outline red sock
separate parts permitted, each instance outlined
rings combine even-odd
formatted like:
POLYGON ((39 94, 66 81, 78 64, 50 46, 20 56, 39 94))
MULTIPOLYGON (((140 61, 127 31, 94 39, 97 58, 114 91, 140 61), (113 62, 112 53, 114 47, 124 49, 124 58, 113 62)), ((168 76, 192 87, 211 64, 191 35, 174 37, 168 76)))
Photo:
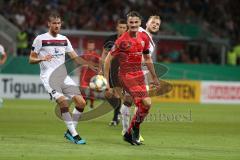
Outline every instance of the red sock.
POLYGON ((86 101, 87 99, 86 95, 84 91, 81 91, 81 94, 84 100, 86 101))
POLYGON ((94 94, 93 90, 90 90, 90 103, 93 107, 94 101, 94 94))
POLYGON ((135 113, 133 118, 132 119, 132 120, 128 129, 128 133, 130 133, 133 126, 136 126, 134 127, 139 128, 141 123, 145 120, 144 119, 147 115, 150 107, 146 107, 141 103, 143 102, 140 102, 136 103, 136 104, 138 108, 137 112, 135 113))

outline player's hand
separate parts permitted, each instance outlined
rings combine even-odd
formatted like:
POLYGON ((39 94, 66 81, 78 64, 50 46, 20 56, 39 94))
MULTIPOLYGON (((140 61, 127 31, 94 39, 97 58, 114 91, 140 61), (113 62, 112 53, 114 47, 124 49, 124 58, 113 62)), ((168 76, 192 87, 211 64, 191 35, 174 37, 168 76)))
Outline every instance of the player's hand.
POLYGON ((90 62, 87 63, 89 64, 87 64, 90 69, 92 69, 92 70, 97 72, 98 70, 98 65, 94 63, 90 62))
POLYGON ((103 75, 103 71, 100 69, 98 69, 98 75, 103 75))
POLYGON ((112 88, 107 88, 105 92, 105 97, 107 98, 111 98, 113 96, 113 92, 112 88))
POLYGON ((156 86, 157 89, 160 88, 160 83, 158 78, 156 77, 153 78, 152 86, 153 84, 155 88, 156 86))
POLYGON ((50 54, 46 55, 46 56, 42 58, 42 61, 52 61, 50 60, 54 57, 50 54))

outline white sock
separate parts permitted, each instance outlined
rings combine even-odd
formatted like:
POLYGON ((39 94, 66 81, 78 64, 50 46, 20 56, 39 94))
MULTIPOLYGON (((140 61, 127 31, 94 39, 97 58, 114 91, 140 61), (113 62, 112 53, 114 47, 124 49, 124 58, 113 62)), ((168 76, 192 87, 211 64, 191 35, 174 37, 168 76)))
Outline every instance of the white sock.
POLYGON ((130 117, 130 111, 129 107, 123 104, 122 104, 120 112, 121 112, 122 118, 122 125, 123 129, 122 133, 125 134, 129 127, 130 117))
POLYGON ((77 135, 78 135, 78 134, 75 128, 73 123, 72 118, 69 112, 64 112, 66 113, 62 113, 62 117, 68 129, 72 135, 73 137, 77 135))
POLYGON ((134 109, 134 113, 135 115, 138 109, 138 107, 135 107, 134 109))
POLYGON ((82 113, 83 112, 79 112, 75 107, 72 113, 72 116, 74 127, 77 128, 77 125, 80 117, 82 113))

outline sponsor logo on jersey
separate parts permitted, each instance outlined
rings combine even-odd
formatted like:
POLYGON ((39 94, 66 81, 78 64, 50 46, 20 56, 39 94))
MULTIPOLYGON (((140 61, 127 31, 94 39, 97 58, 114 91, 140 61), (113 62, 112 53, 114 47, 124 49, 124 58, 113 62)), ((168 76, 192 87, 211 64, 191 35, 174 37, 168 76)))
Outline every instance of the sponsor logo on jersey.
POLYGON ((54 48, 54 51, 57 55, 59 52, 60 51, 56 48, 54 48))
POLYGON ((124 51, 128 50, 131 46, 132 45, 131 42, 127 41, 122 41, 119 46, 119 49, 124 51))

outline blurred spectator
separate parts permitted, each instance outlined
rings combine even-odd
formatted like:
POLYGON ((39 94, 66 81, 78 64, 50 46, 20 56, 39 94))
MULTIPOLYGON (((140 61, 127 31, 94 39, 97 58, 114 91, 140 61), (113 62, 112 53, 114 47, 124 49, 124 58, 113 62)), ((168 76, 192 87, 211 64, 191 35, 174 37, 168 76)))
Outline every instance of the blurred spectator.
POLYGON ((170 52, 166 54, 168 54, 168 58, 169 58, 171 62, 178 62, 179 60, 180 55, 180 51, 179 51, 175 49, 174 49, 170 52))
POLYGON ((179 62, 187 63, 191 63, 191 60, 189 55, 185 50, 181 50, 180 53, 180 57, 179 62))
POLYGON ((199 64, 200 62, 199 58, 196 56, 192 58, 191 63, 194 64, 199 64))
POLYGON ((228 52, 227 55, 227 64, 234 66, 236 66, 237 62, 237 56, 236 52, 235 52, 232 50, 228 52))
POLYGON ((27 55, 28 53, 28 47, 29 49, 28 42, 28 34, 27 32, 23 30, 24 31, 20 31, 17 35, 17 54, 20 55, 27 55))
POLYGON ((234 45, 233 51, 236 55, 237 60, 237 64, 240 64, 240 43, 238 44, 235 46, 234 45))
POLYGON ((142 10, 143 20, 146 20, 147 17, 153 14, 160 14, 164 22, 182 22, 189 23, 189 21, 195 22, 202 22, 198 25, 205 24, 211 24, 207 27, 218 36, 228 37, 230 32, 230 34, 233 38, 237 37, 236 32, 239 36, 238 28, 236 27, 240 22, 234 15, 238 15, 239 11, 235 4, 240 2, 233 2, 225 0, 220 1, 214 0, 193 0, 195 1, 187 0, 182 1, 174 0, 151 0, 147 1, 139 0, 115 0, 111 1, 99 0, 87 0, 89 1, 81 0, 71 0, 67 1, 57 0, 50 1, 46 0, 37 0, 7 1, 5 0, 0 8, 0 13, 18 26, 24 26, 25 28, 37 26, 35 30, 44 25, 46 14, 57 9, 64 18, 64 23, 63 28, 70 29, 102 30, 114 30, 114 24, 113 22, 120 18, 125 16, 130 10, 137 10, 144 7, 144 10, 142 10), (220 17, 222 18, 215 18, 220 17))
MULTIPOLYGON (((143 17, 143 23, 151 14, 156 14, 160 15, 164 23, 163 27, 159 34, 179 34, 169 28, 169 26, 164 24, 178 23, 189 24, 193 23, 206 30, 211 31, 211 35, 217 37, 230 39, 234 43, 240 39, 240 30, 239 32, 240 21, 237 15, 240 15, 239 5, 240 7, 240 1, 216 0, 186 0, 182 1, 174 0, 150 0, 146 1, 142 0, 114 0, 110 1, 100 0, 70 0, 66 1, 62 0, 55 0, 51 1, 45 0, 32 0, 10 1, 4 0, 0 6, 0 14, 1 14, 27 33, 28 40, 30 43, 36 34, 40 34, 46 28, 45 19, 49 13, 49 12, 57 10, 64 18, 63 29, 71 29, 103 31, 115 31, 114 21, 125 16, 130 10, 139 10, 140 7, 145 9, 140 11, 143 17)), ((188 56, 195 64, 201 60, 199 55, 192 55, 193 52, 189 52, 188 56)), ((175 61, 173 57, 163 56, 161 55, 157 58, 167 61, 175 61)), ((213 59, 213 55, 209 55, 209 62, 219 62, 213 59)), ((24 52, 19 53, 24 55, 24 52)))

